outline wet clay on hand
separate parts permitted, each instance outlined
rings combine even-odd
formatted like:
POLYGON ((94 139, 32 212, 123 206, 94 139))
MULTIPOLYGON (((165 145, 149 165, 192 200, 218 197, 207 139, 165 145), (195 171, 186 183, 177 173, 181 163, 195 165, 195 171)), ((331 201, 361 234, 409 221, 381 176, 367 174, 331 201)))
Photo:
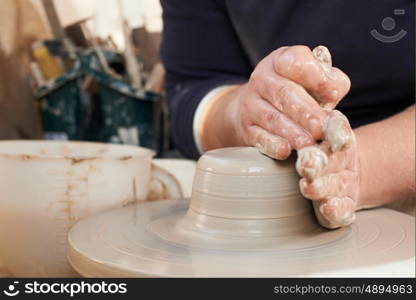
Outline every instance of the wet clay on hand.
MULTIPOLYGON (((359 164, 357 146, 355 136, 347 119, 342 113, 333 109, 337 103, 322 102, 318 95, 314 97, 327 112, 328 116, 323 127, 324 131, 323 139, 321 143, 303 148, 298 151, 298 159, 296 165, 298 173, 303 177, 299 184, 302 194, 313 201, 316 216, 320 224, 329 228, 335 228, 351 224, 355 219, 355 213, 359 200, 359 164)), ((325 46, 317 46, 312 53, 328 77, 335 80, 339 76, 344 76, 343 72, 338 72, 332 66, 331 54, 325 46)))

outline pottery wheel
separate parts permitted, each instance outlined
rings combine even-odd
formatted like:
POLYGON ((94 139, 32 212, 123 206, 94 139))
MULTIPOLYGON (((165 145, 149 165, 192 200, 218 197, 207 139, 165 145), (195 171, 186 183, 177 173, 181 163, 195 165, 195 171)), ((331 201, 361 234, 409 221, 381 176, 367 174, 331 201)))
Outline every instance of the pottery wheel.
POLYGON ((191 199, 161 201, 131 205, 83 220, 74 226, 69 234, 69 261, 80 274, 87 277, 136 277, 151 276, 174 277, 247 277, 312 276, 415 276, 415 218, 384 208, 359 212, 354 225, 336 230, 323 229, 315 220, 310 202, 301 196, 298 189, 298 178, 292 160, 282 162, 274 161, 261 154, 254 148, 241 147, 221 149, 208 152, 198 162, 191 199))

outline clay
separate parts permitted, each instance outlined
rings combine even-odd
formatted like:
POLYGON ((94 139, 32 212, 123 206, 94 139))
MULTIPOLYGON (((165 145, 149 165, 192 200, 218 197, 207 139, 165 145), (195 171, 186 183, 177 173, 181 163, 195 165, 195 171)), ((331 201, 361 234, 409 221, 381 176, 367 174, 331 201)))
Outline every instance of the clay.
POLYGON ((329 143, 332 152, 336 152, 341 151, 344 146, 347 145, 350 139, 354 138, 353 132, 348 132, 349 123, 345 116, 337 111, 333 111, 328 120, 325 131, 325 140, 329 143))
MULTIPOLYGON (((356 206, 354 200, 348 197, 334 197, 330 199, 329 198, 328 202, 322 205, 317 205, 320 203, 317 201, 314 202, 319 210, 320 214, 317 215, 317 218, 321 218, 328 215, 325 211, 327 205, 333 207, 346 207, 349 209, 342 209, 346 212, 341 215, 337 215, 337 211, 333 211, 335 215, 331 215, 331 220, 336 220, 336 225, 337 227, 341 226, 345 226, 351 224, 355 219, 355 208, 356 206)), ((325 224, 327 228, 333 228, 328 220, 322 219, 319 224, 325 224)))
POLYGON ((80 221, 69 233, 69 251, 68 258, 72 266, 83 276, 92 277, 168 276, 203 277, 244 277, 313 276, 318 273, 327 276, 414 276, 415 259, 414 218, 388 209, 381 209, 359 212, 353 225, 335 230, 328 230, 318 225, 313 212, 311 202, 301 196, 298 186, 299 178, 295 169, 294 157, 284 162, 273 160, 251 147, 237 147, 209 151, 198 161, 191 199, 156 202, 132 205, 80 221))
MULTIPOLYGON (((313 146, 311 147, 305 147, 298 151, 298 158, 296 164, 296 168, 298 173, 307 175, 311 178, 316 178, 320 173, 324 169, 328 163, 328 156, 318 147, 313 146), (301 167, 304 165, 308 165, 308 167, 301 167)), ((304 188, 301 184, 301 189, 304 188)))

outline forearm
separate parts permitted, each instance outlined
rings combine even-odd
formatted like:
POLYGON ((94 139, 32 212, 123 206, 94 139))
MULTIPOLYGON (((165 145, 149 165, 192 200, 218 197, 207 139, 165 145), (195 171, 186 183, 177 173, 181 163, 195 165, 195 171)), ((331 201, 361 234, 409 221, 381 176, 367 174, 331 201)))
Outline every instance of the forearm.
POLYGON ((361 127, 355 130, 359 152, 361 168, 360 198, 359 203, 359 207, 368 207, 381 205, 410 197, 415 193, 415 106, 414 106, 388 119, 361 127))

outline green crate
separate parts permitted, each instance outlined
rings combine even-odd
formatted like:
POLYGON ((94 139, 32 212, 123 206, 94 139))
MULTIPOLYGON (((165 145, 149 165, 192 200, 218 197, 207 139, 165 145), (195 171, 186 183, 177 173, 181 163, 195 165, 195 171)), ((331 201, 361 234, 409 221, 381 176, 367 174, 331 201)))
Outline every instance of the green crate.
POLYGON ((135 145, 154 149, 158 154, 162 154, 168 144, 166 130, 166 112, 163 108, 162 96, 153 93, 136 90, 126 82, 103 72, 98 63, 95 53, 90 50, 79 54, 78 60, 73 69, 46 86, 39 89, 37 98, 41 100, 42 116, 45 134, 48 139, 86 140, 135 145), (85 76, 90 76, 98 82, 98 99, 89 94, 82 91, 82 81, 85 76))
POLYGON ((77 140, 82 140, 82 110, 81 103, 82 99, 81 88, 81 74, 76 71, 65 74, 58 78, 46 86, 42 87, 38 92, 37 98, 40 99, 40 103, 43 127, 46 139, 77 140))
POLYGON ((161 111, 159 97, 153 94, 147 93, 142 95, 132 94, 127 87, 120 84, 109 84, 100 83, 99 88, 99 92, 101 100, 102 120, 103 120, 102 137, 104 142, 138 145, 156 150, 158 150, 159 125, 159 121, 161 111))

